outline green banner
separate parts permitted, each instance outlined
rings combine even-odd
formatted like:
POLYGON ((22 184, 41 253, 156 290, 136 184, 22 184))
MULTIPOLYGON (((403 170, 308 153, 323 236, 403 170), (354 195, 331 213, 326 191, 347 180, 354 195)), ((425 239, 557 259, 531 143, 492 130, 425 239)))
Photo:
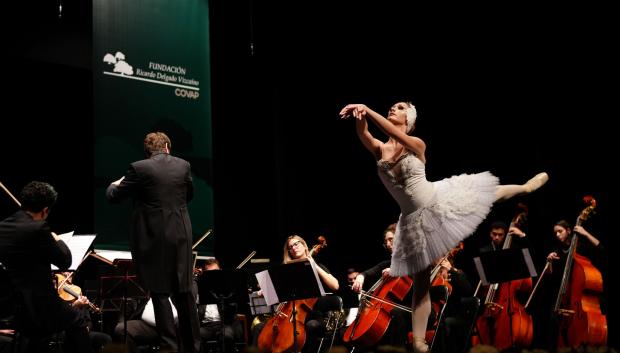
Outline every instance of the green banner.
MULTIPOLYGON (((104 195, 109 183, 122 177, 131 162, 144 158, 143 139, 149 131, 163 131, 171 138, 171 153, 191 163, 194 181, 195 195, 189 206, 195 242, 213 226, 212 156, 210 87, 209 14, 207 0, 153 0, 145 1, 93 0, 93 51, 95 170, 95 248, 122 250, 128 249, 129 232, 130 200, 121 205, 109 204, 104 195)), ((201 255, 212 255, 213 239, 208 236, 197 248, 201 255)))

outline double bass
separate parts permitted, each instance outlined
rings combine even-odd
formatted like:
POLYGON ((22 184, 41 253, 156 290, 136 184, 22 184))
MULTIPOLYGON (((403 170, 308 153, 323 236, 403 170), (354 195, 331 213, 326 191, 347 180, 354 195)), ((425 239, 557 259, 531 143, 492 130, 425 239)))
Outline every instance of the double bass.
MULTIPOLYGON (((576 252, 578 234, 573 230, 571 237, 571 243, 569 248, 559 291, 554 308, 554 312, 559 321, 559 330, 557 340, 558 347, 572 347, 584 344, 589 345, 607 345, 607 320, 605 315, 601 312, 599 295, 603 292, 603 281, 601 272, 594 267, 588 258, 576 252)), ((577 219, 576 225, 580 225, 589 218, 596 206, 596 200, 590 196, 585 196, 584 201, 589 204, 580 214, 577 219)))
MULTIPOLYGON (((529 278, 513 280, 508 282, 491 284, 488 289, 484 304, 484 310, 475 323, 478 335, 472 337, 472 345, 481 344, 493 345, 500 350, 516 347, 527 347, 531 345, 533 337, 533 323, 532 316, 526 312, 525 307, 520 299, 532 290, 532 280, 530 276, 529 278)), ((512 220, 511 227, 521 228, 526 220, 528 210, 525 205, 519 204, 520 211, 512 220)), ((502 250, 511 248, 513 235, 507 234, 502 250)))
MULTIPOLYGON (((258 338, 258 347, 261 352, 270 352, 275 353, 300 351, 304 345, 306 340, 306 335, 304 325, 307 316, 313 308, 319 298, 310 298, 306 299, 284 302, 279 304, 274 315, 265 324, 258 338)), ((317 244, 310 250, 310 256, 314 255, 327 246, 326 238, 319 235, 317 244)))

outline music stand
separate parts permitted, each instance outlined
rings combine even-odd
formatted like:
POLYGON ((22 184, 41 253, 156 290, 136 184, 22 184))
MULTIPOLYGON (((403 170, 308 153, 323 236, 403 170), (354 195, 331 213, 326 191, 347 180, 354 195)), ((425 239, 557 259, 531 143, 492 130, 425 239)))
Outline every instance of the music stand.
POLYGON ((521 279, 538 276, 528 248, 518 249, 520 248, 504 249, 482 253, 480 256, 474 258, 475 266, 483 285, 506 282, 518 279, 521 279))
POLYGON ((138 276, 129 274, 133 267, 133 261, 130 259, 115 259, 112 263, 112 265, 123 273, 121 276, 103 276, 100 278, 101 282, 100 291, 101 289, 101 298, 117 299, 121 298, 121 310, 123 314, 124 342, 127 341, 127 302, 128 298, 147 298, 146 292, 136 280, 138 276))
POLYGON ((294 352, 298 353, 297 340, 296 310, 295 301, 308 298, 314 298, 326 295, 318 275, 315 262, 304 258, 303 260, 275 266, 267 270, 255 274, 268 306, 279 302, 292 301, 293 338, 294 352))
POLYGON ((227 303, 232 303, 241 304, 246 302, 248 276, 245 271, 234 269, 222 269, 220 270, 212 270, 204 271, 197 279, 199 299, 199 304, 217 304, 220 313, 222 352, 225 352, 225 343, 224 322, 226 315, 225 308, 227 303))

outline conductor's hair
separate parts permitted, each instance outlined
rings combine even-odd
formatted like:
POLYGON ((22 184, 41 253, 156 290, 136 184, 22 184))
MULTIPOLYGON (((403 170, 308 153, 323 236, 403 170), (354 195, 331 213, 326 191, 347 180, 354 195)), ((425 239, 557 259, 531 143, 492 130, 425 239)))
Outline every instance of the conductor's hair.
POLYGON ((169 138, 165 133, 161 132, 154 132, 147 134, 144 140, 144 150, 146 157, 150 157, 154 154, 158 152, 166 152, 166 146, 170 151, 171 147, 171 142, 169 138))
POLYGON ((58 195, 54 188, 48 183, 37 181, 31 181, 22 189, 20 194, 21 204, 21 208, 24 210, 34 212, 41 212, 46 207, 50 207, 55 204, 58 195))

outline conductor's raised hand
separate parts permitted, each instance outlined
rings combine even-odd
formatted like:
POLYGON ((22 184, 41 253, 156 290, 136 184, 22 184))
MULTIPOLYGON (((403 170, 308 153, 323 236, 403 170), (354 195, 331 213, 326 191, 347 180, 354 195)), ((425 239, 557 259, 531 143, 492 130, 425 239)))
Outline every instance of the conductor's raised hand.
POLYGON ((366 105, 362 104, 349 104, 343 108, 340 113, 341 118, 344 119, 348 118, 352 116, 359 120, 360 120, 365 117, 367 113, 367 109, 366 105))

